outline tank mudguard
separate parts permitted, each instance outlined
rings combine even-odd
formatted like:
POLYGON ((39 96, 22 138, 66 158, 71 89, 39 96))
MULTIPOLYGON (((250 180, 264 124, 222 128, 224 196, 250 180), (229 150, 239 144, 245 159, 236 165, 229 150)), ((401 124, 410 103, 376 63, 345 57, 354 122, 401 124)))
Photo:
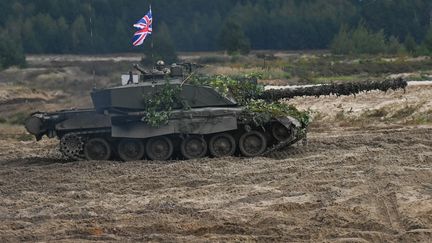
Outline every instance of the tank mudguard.
POLYGON ((95 112, 83 112, 81 113, 69 114, 65 120, 56 124, 55 129, 58 131, 70 130, 93 129, 109 128, 111 125, 111 120, 109 115, 99 114, 95 112))
POLYGON ((290 128, 292 124, 293 125, 297 128, 301 128, 301 124, 297 119, 290 116, 287 116, 283 117, 279 117, 275 119, 278 121, 287 128, 290 128))

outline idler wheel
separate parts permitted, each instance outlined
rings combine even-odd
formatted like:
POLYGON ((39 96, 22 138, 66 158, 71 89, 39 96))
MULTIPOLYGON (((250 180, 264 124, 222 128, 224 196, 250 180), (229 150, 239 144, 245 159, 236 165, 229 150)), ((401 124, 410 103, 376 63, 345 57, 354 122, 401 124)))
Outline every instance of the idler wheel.
POLYGON ((109 144, 105 139, 101 138, 93 138, 89 140, 85 143, 84 149, 84 153, 87 160, 98 160, 98 161, 111 159, 110 158, 112 153, 111 148, 109 144))
POLYGON ((282 141, 286 140, 291 137, 291 130, 287 128, 283 125, 279 123, 277 123, 273 125, 271 130, 272 132, 273 137, 278 141, 282 141))
POLYGON ((169 138, 165 137, 156 137, 148 140, 146 146, 146 153, 149 159, 154 160, 160 160, 158 161, 168 160, 172 155, 174 150, 172 141, 169 138))
POLYGON ((137 139, 122 139, 118 145, 117 147, 117 151, 120 158, 124 161, 132 161, 141 160, 144 156, 145 150, 144 145, 142 141, 137 139))
POLYGON ((207 153, 207 144, 205 140, 200 136, 192 135, 193 136, 189 136, 184 139, 183 140, 181 144, 181 152, 183 156, 187 159, 195 159, 204 157, 207 153))
POLYGON ((236 143, 234 137, 230 134, 226 133, 222 133, 220 134, 216 134, 211 137, 209 144, 209 150, 211 155, 215 157, 228 157, 234 155, 236 148, 236 143))
POLYGON ((32 116, 26 120, 25 123, 25 127, 28 132, 33 135, 38 135, 44 132, 45 132, 43 128, 42 130, 43 125, 43 121, 39 118, 34 116, 32 116))
POLYGON ((267 146, 267 141, 264 135, 261 133, 257 131, 251 131, 244 133, 240 138, 239 143, 239 147, 240 151, 244 156, 248 157, 252 157, 257 156, 263 153, 265 150, 267 146))

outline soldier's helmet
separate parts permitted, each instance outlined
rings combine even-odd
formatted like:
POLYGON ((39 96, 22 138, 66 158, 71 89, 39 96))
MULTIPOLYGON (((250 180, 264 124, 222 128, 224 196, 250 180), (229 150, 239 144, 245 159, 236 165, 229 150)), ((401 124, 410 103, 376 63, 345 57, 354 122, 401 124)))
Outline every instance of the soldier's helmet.
POLYGON ((162 71, 165 66, 165 65, 164 61, 160 60, 158 61, 157 61, 156 65, 156 69, 160 71, 162 71))

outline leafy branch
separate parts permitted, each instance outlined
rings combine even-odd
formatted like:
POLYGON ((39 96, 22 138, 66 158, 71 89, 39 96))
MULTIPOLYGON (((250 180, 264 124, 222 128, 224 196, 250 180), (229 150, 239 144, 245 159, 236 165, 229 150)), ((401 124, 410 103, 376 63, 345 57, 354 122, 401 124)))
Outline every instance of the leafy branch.
POLYGON ((154 93, 149 97, 143 97, 143 102, 146 109, 146 115, 142 118, 147 124, 153 127, 159 127, 167 124, 170 118, 172 110, 175 105, 180 103, 178 96, 181 90, 181 87, 172 85, 167 82, 162 88, 154 93))

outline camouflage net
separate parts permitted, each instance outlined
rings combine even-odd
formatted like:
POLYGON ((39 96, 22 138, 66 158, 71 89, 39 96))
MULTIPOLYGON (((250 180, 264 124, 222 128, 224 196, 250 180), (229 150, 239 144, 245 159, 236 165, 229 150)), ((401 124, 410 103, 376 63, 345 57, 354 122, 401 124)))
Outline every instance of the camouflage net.
POLYGON ((322 96, 333 95, 339 96, 344 95, 354 95, 366 91, 379 90, 385 92, 389 90, 405 89, 407 86, 407 82, 401 78, 396 79, 392 79, 381 81, 369 81, 354 83, 350 83, 332 84, 291 89, 271 90, 267 90, 260 94, 257 98, 266 100, 271 101, 271 100, 290 99, 295 97, 308 96, 314 96, 318 97, 322 96))

